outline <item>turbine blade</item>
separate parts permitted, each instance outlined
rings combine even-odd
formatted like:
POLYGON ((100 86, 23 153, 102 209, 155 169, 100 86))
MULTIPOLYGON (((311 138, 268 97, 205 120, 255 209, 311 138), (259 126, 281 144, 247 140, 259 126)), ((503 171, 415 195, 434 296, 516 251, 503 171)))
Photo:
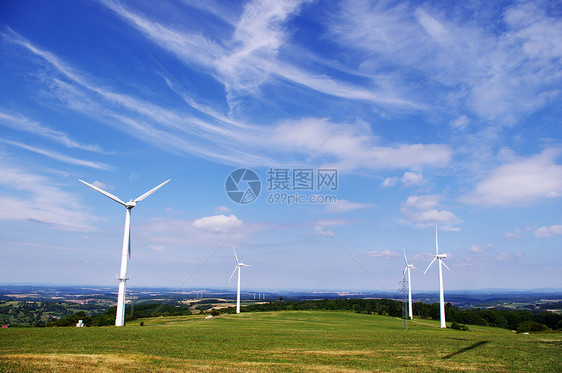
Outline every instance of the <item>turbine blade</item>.
POLYGON ((126 206, 126 204, 117 197, 114 195, 99 188, 80 179, 77 179, 81 182, 86 185, 102 194, 115 201, 123 205, 124 206, 126 206))
POLYGON ((234 269, 234 270, 231 275, 228 282, 229 284, 234 274, 239 267, 237 265, 234 269))
POLYGON ((446 268, 450 271, 451 271, 449 267, 445 264, 443 260, 441 260, 441 262, 445 267, 446 268))
POLYGON ((403 249, 404 253, 404 257, 406 265, 408 265, 407 257, 406 254, 405 249, 403 249))
POLYGON ((172 179, 168 179, 168 180, 164 182, 147 192, 142 195, 134 200, 132 201, 136 203, 141 201, 150 195, 163 186, 171 180, 172 179))
POLYGON ((254 266, 252 265, 244 264, 240 264, 240 266, 254 266))
POLYGON ((405 267, 403 272, 403 276, 402 278, 403 280, 407 271, 407 268, 409 267, 405 267))
POLYGON ((423 274, 425 275, 425 274, 431 266, 435 261, 437 259, 435 256, 434 258, 431 262, 427 268, 424 272, 423 274))
POLYGON ((239 263, 237 255, 233 245, 232 244, 233 253, 234 251, 235 258, 237 265, 240 265, 240 263, 239 263))

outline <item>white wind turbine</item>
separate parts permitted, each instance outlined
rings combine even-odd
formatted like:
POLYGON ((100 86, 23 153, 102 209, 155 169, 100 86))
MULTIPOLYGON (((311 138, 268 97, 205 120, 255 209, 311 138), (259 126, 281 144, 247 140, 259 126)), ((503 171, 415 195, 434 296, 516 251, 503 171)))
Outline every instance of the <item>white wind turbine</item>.
POLYGON ((407 255, 406 257, 405 248, 404 251, 405 266, 403 274, 403 278, 405 277, 407 272, 408 284, 408 296, 409 304, 408 302, 409 318, 413 319, 412 297, 411 284, 411 277, 410 273, 411 269, 415 269, 415 266, 412 264, 408 264, 407 255))
POLYGON ((446 328, 445 317, 445 308, 444 297, 442 265, 446 267, 449 271, 449 268, 443 261, 444 258, 448 258, 446 254, 439 254, 438 250, 438 246, 437 225, 436 228, 436 253, 433 259, 425 271, 424 275, 434 262, 437 260, 439 261, 439 273, 440 295, 440 328, 446 328))
POLYGON ((126 207, 126 215, 123 241, 121 266, 119 278, 119 286, 116 317, 115 326, 124 326, 125 300, 125 293, 127 277, 127 263, 131 253, 130 228, 131 210, 135 207, 137 203, 141 201, 153 193, 171 180, 171 178, 137 198, 126 203, 122 201, 116 196, 82 180, 79 179, 79 181, 102 194, 126 207))
POLYGON ((241 267, 246 266, 251 266, 253 265, 249 265, 239 262, 234 247, 232 247, 234 252, 236 262, 236 266, 229 279, 229 283, 230 282, 235 272, 238 270, 238 277, 237 294, 237 298, 236 313, 240 313, 240 277, 241 267))

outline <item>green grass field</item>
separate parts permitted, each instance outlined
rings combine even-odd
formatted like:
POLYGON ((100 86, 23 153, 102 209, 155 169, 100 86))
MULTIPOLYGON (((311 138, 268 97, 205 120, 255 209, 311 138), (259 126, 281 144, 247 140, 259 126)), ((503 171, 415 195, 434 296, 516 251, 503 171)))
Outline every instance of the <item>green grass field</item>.
POLYGON ((109 327, 87 328, 10 328, 0 330, 0 371, 149 371, 285 371, 289 372, 310 371, 333 372, 376 371, 495 371, 499 372, 536 371, 562 372, 562 333, 545 333, 522 335, 498 328, 473 327, 467 332, 438 329, 438 323, 430 320, 410 320, 408 331, 403 329, 402 320, 389 317, 342 312, 293 312, 246 313, 224 316, 207 320, 197 316, 144 319, 145 326, 131 324, 123 328, 109 327))

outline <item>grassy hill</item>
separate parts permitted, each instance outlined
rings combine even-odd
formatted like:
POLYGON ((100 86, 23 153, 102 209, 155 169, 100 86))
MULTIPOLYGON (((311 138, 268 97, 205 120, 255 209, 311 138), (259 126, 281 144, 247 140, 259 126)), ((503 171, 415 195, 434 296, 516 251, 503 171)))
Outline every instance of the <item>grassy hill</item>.
POLYGON ((144 326, 130 324, 124 328, 108 327, 86 328, 10 328, 0 330, 0 371, 125 371, 165 370, 170 371, 314 371, 412 371, 495 371, 499 372, 536 371, 562 372, 562 334, 558 332, 523 335, 499 328, 471 327, 470 331, 440 330, 437 322, 429 320, 410 320, 408 330, 403 330, 402 320, 392 317, 367 315, 348 312, 286 311, 282 312, 248 313, 205 319, 200 316, 183 316, 163 318, 143 319, 144 326))

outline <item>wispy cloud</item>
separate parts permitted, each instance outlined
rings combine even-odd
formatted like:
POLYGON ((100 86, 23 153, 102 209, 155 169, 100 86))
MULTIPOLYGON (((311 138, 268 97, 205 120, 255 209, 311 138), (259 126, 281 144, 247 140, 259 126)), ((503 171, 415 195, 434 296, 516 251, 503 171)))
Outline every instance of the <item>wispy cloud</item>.
POLYGON ((398 254, 389 250, 385 250, 381 251, 371 251, 366 255, 370 256, 385 259, 390 259, 394 257, 398 256, 398 254))
MULTIPOLYGON (((280 48, 290 49, 292 45, 284 45, 291 40, 286 22, 297 15, 302 3, 307 1, 252 1, 247 3, 238 19, 232 21, 232 17, 228 17, 233 30, 229 37, 213 35, 220 43, 203 36, 195 32, 169 28, 134 11, 112 1, 102 1, 106 6, 132 25, 148 39, 175 55, 182 61, 196 65, 222 83, 227 91, 227 98, 232 108, 238 104, 237 95, 258 95, 260 86, 277 78, 335 97, 363 100, 370 96, 385 78, 384 73, 366 88, 311 71, 303 69, 302 64, 290 62, 296 58, 301 62, 302 57, 297 54, 286 57, 280 54, 280 48)), ((390 90, 385 89, 383 94, 372 97, 371 101, 381 104, 419 109, 420 105, 402 97, 398 97, 390 90)))
POLYGON ((556 164, 555 161, 561 153, 561 149, 547 149, 541 153, 527 158, 520 158, 502 165, 491 172, 488 176, 478 183, 473 191, 461 197, 461 201, 474 204, 487 205, 521 205, 540 198, 553 198, 562 196, 562 165, 556 164))
POLYGON ((65 163, 88 167, 93 168, 104 170, 108 170, 112 169, 110 166, 100 162, 96 162, 88 161, 64 155, 57 152, 24 144, 18 142, 6 140, 0 140, 0 142, 14 146, 36 153, 65 163))
POLYGON ((477 254, 483 253, 487 250, 484 249, 488 249, 493 247, 495 245, 491 244, 486 244, 488 245, 483 245, 479 246, 475 245, 471 245, 468 249, 469 252, 477 254))
POLYGON ((366 208, 374 206, 375 205, 364 203, 353 202, 343 199, 339 199, 335 204, 329 204, 326 208, 326 213, 341 213, 349 211, 366 208))
POLYGON ((0 110, 0 125, 3 125, 19 131, 24 131, 34 135, 41 136, 55 141, 67 147, 97 152, 103 152, 99 146, 95 145, 82 144, 68 137, 65 133, 58 131, 26 117, 0 110))
POLYGON ((352 222, 347 219, 331 219, 315 220, 315 219, 309 223, 313 226, 313 230, 315 234, 318 234, 331 237, 337 236, 334 232, 328 229, 330 227, 334 227, 348 225, 352 222))
POLYGON ((384 169, 405 168, 417 166, 443 166, 448 163, 452 155, 452 151, 447 145, 437 144, 405 144, 383 145, 378 144, 368 125, 362 122, 356 123, 352 126, 345 126, 340 129, 338 124, 325 119, 307 118, 297 121, 285 121, 279 124, 270 132, 267 140, 268 145, 290 150, 294 153, 308 155, 319 149, 315 155, 325 162, 343 170, 368 169, 384 169), (324 142, 326 138, 330 138, 329 142, 324 142))
POLYGON ((550 226, 543 226, 535 230, 535 237, 551 237, 555 236, 562 235, 562 225, 554 225, 550 226))
MULTIPOLYGON (((456 14, 448 7, 436 5, 376 2, 362 2, 348 1, 343 3, 340 13, 331 20, 331 33, 342 46, 355 51, 359 66, 372 68, 368 61, 376 56, 378 65, 386 68, 411 55, 408 68, 420 73, 438 87, 446 88, 446 96, 441 96, 438 88, 431 100, 465 105, 478 117, 504 124, 510 124, 546 104, 548 100, 560 95, 559 89, 561 78, 557 61, 560 57, 562 48, 560 38, 556 36, 562 32, 562 20, 550 15, 540 3, 517 3, 507 8, 487 9, 490 18, 501 22, 503 29, 498 34, 498 28, 493 29, 467 20, 466 13, 456 14)), ((467 121, 461 120, 457 125, 464 127, 467 121)), ((404 90, 406 86, 396 88, 404 90)))
POLYGON ((2 170, 0 174, 0 185, 3 190, 0 196, 0 220, 21 220, 45 223, 57 229, 83 231, 90 231, 94 230, 91 222, 96 219, 87 213, 83 212, 83 208, 75 196, 65 191, 48 178, 15 166, 10 159, 0 155, 0 166, 2 170))
POLYGON ((445 144, 403 144, 383 145, 377 144, 377 137, 370 131, 368 123, 358 122, 340 129, 338 124, 325 119, 307 118, 296 121, 284 121, 267 126, 242 125, 222 115, 213 116, 222 122, 221 127, 210 120, 204 121, 124 94, 99 86, 84 74, 62 61, 53 54, 35 46, 15 33, 5 36, 40 57, 65 77, 64 81, 56 77, 52 78, 48 91, 72 109, 91 116, 128 134, 166 150, 180 154, 193 154, 229 164, 236 164, 245 159, 251 164, 274 166, 281 163, 301 164, 307 160, 308 156, 320 147, 316 155, 316 162, 322 162, 345 170, 406 168, 424 166, 445 166, 449 161, 453 151, 445 144), (244 147, 250 150, 254 159, 249 160, 229 135, 241 141, 244 147), (289 155, 287 149, 293 151, 289 155))

